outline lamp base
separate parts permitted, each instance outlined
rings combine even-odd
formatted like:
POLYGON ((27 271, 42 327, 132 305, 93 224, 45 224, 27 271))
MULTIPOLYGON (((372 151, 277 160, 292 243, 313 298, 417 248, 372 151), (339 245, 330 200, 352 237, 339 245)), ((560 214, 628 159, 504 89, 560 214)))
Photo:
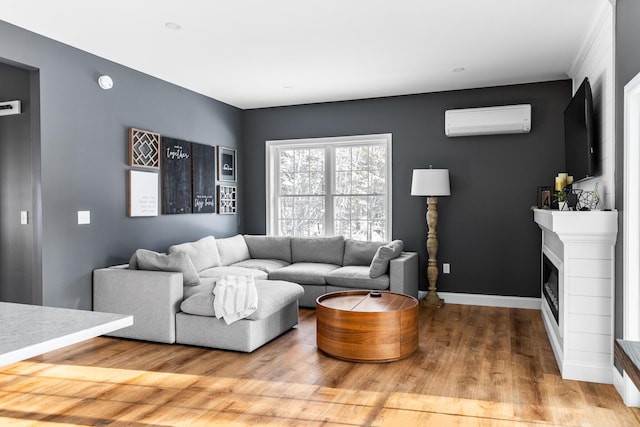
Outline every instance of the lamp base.
POLYGON ((429 291, 426 296, 422 301, 422 305, 429 307, 431 307, 440 308, 444 306, 444 299, 440 298, 436 292, 434 291, 429 291))

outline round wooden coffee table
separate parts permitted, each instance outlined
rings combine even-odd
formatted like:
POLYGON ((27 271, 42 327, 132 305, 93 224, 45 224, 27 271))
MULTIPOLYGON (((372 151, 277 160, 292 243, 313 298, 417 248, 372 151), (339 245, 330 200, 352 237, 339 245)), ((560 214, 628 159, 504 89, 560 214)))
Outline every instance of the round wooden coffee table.
POLYGON ((358 290, 354 291, 334 292, 317 297, 316 315, 317 319, 317 347, 324 352, 339 359, 363 362, 385 362, 399 360, 412 354, 418 348, 418 300, 410 296, 388 292, 379 292, 379 296, 372 296, 371 291, 358 290))

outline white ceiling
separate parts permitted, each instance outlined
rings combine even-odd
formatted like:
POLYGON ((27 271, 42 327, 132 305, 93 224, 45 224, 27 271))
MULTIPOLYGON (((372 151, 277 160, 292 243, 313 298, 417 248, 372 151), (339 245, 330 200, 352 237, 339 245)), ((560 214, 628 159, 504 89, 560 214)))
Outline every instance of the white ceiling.
POLYGON ((0 19, 242 109, 410 94, 551 80, 566 78, 591 26, 607 0, 215 0, 111 0, 100 2, 85 0, 0 0, 0 19), (181 30, 171 30, 164 26, 169 22, 180 24, 181 30))

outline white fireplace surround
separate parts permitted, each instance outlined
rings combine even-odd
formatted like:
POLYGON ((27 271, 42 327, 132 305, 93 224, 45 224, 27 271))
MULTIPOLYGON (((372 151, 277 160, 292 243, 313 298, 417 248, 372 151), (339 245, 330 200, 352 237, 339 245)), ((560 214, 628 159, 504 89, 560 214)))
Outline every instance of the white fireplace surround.
POLYGON ((562 212, 551 210, 534 209, 534 220, 542 230, 542 246, 540 264, 542 273, 542 253, 558 268, 559 318, 557 323, 546 300, 542 298, 542 316, 562 377, 568 379, 612 384, 614 328, 614 250, 617 234, 617 211, 562 212))

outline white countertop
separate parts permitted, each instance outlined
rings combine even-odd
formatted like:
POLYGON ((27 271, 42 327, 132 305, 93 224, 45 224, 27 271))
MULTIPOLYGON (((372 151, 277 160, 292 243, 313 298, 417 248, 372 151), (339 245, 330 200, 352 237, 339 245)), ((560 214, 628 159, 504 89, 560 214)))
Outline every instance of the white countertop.
POLYGON ((6 365, 70 345, 132 325, 134 317, 127 315, 106 313, 60 308, 0 302, 0 366, 6 365))

